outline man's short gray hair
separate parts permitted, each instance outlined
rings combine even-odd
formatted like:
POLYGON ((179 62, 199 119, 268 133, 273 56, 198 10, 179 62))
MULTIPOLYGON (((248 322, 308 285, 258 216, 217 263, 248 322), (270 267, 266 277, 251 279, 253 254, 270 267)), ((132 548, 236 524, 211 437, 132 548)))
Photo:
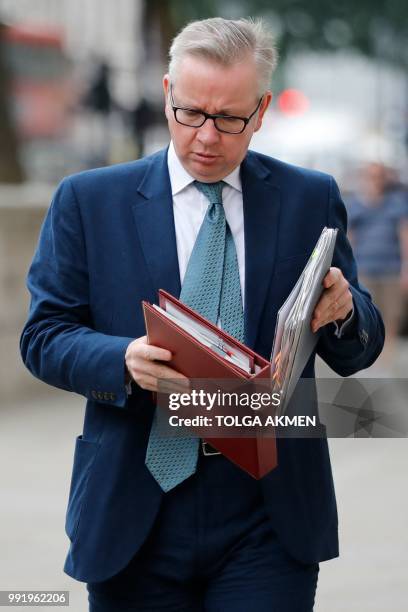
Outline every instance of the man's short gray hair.
POLYGON ((261 19, 254 20, 250 19, 229 20, 222 18, 211 18, 192 22, 183 28, 173 40, 169 53, 170 58, 169 69, 170 78, 174 81, 182 59, 187 56, 192 56, 207 59, 225 66, 229 66, 241 61, 251 54, 254 58, 258 74, 259 94, 263 94, 270 86, 272 74, 277 64, 278 55, 275 45, 273 35, 261 19))

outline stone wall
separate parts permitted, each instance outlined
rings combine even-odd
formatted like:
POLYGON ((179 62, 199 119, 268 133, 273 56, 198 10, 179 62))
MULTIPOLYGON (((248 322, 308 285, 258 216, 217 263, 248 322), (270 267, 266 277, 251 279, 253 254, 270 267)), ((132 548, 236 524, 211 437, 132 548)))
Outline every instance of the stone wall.
POLYGON ((46 386, 32 377, 23 364, 19 352, 19 337, 26 318, 29 301, 29 295, 24 281, 36 246, 41 225, 52 194, 53 188, 49 186, 25 185, 23 186, 0 186, 0 382, 1 394, 0 407, 3 403, 34 395, 39 395, 46 392, 46 386))

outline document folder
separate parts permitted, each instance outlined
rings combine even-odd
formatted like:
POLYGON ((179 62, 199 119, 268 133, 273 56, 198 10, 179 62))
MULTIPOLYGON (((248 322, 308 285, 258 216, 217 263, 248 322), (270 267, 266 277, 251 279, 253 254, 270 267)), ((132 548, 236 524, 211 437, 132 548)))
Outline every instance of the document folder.
MULTIPOLYGON (((170 350, 172 354, 172 359, 169 365, 191 379, 234 379, 238 381, 253 380, 259 378, 270 379, 270 362, 257 354, 247 347, 188 307, 164 290, 159 290, 159 308, 144 301, 143 306, 148 343, 170 350), (240 355, 243 360, 247 358, 253 372, 248 372, 210 347, 206 346, 190 333, 181 327, 165 314, 168 310, 173 313, 176 311, 207 333, 206 338, 219 339, 218 346, 226 347, 226 357, 228 352, 240 355)), ((265 437, 260 435, 249 438, 210 438, 204 438, 208 443, 241 468, 257 479, 261 478, 277 466, 276 440, 273 434, 265 437)))
POLYGON ((320 336, 320 332, 313 333, 311 329, 311 322, 314 310, 323 290, 322 282, 331 265, 338 229, 324 228, 318 241, 307 263, 294 288, 278 312, 273 348, 271 356, 272 372, 274 383, 274 391, 279 392, 281 399, 281 410, 287 405, 305 366, 320 336))

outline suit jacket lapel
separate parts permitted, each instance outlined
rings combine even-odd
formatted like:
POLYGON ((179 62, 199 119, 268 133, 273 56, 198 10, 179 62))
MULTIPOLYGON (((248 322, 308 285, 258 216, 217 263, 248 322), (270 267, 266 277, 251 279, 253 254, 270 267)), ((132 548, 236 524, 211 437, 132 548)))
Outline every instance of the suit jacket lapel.
POLYGON ((157 301, 157 291, 161 288, 178 297, 180 293, 180 281, 172 200, 171 187, 167 164, 167 148, 153 157, 143 178, 138 188, 138 192, 142 197, 133 205, 133 209, 137 230, 144 256, 152 281, 153 289, 155 293, 155 301, 157 301))
POLYGON ((249 348, 255 345, 260 319, 263 310, 273 271, 276 254, 280 204, 280 191, 272 182, 272 178, 270 172, 253 152, 249 152, 241 167, 241 175, 243 195, 245 242, 245 340, 249 348))

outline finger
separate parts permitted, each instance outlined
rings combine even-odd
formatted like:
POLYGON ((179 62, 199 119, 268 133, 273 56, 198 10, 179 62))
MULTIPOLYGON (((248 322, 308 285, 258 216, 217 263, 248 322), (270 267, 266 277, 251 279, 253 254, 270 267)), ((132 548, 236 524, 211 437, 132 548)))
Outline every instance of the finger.
POLYGON ((173 393, 185 393, 190 391, 191 389, 190 381, 182 379, 158 379, 158 392, 162 393, 167 395, 173 393))
POLYGON ((317 307, 314 313, 311 326, 314 333, 316 331, 321 327, 329 323, 346 317, 352 308, 352 296, 350 291, 347 288, 346 291, 340 294, 337 299, 332 300, 328 306, 323 310, 321 305, 317 307))
POLYGON ((147 372, 158 379, 171 379, 179 381, 183 380, 188 382, 188 378, 181 373, 163 364, 156 362, 151 362, 148 367, 147 372))
POLYGON ((352 297, 350 291, 349 294, 342 298, 342 303, 335 302, 332 306, 330 312, 323 317, 317 321, 312 321, 312 330, 315 331, 320 328, 330 323, 337 321, 341 321, 347 318, 347 317, 352 310, 353 305, 352 302, 352 297))
POLYGON ((131 376, 140 387, 146 390, 163 393, 178 392, 188 392, 190 389, 190 380, 180 374, 181 378, 160 378, 147 372, 136 372, 131 376))
POLYGON ((338 298, 335 303, 335 307, 334 307, 332 312, 332 316, 334 321, 345 319, 351 311, 353 307, 353 298, 351 293, 349 289, 346 289, 338 298))
POLYGON ((333 304, 336 300, 330 295, 325 295, 321 297, 321 298, 315 308, 313 315, 313 319, 318 322, 323 321, 329 314, 333 304))
POLYGON ((338 305, 339 309, 343 309, 348 306, 351 310, 353 304, 353 300, 351 292, 347 289, 345 292, 341 294, 337 300, 338 305))
POLYGON ((333 296, 332 300, 329 304, 325 310, 321 315, 321 319, 323 322, 323 324, 328 324, 326 323, 339 318, 340 310, 344 309, 344 308, 349 301, 349 296, 346 294, 342 294, 339 296, 333 296))
POLYGON ((340 294, 341 290, 333 284, 330 288, 324 289, 316 306, 314 312, 315 316, 319 318, 323 316, 325 312, 329 309, 332 303, 337 300, 339 294, 340 294))
POLYGON ((346 320, 350 315, 353 309, 353 305, 352 300, 351 301, 347 301, 343 306, 339 307, 334 320, 338 322, 340 324, 346 320))
POLYGON ((329 309, 334 302, 339 302, 342 298, 349 290, 349 284, 347 280, 342 276, 332 285, 327 289, 323 291, 320 299, 316 307, 322 311, 329 309))
POLYGON ((344 321, 349 317, 351 312, 352 312, 352 308, 346 307, 344 307, 338 312, 336 320, 339 325, 341 326, 344 321))
POLYGON ((321 297, 316 306, 313 315, 313 319, 318 322, 326 320, 338 307, 344 303, 346 296, 351 295, 348 281, 343 277, 343 282, 332 286, 328 289, 324 290, 321 297))
POLYGON ((326 295, 320 299, 313 313, 312 320, 312 324, 317 328, 321 326, 335 311, 338 307, 338 303, 334 296, 330 295, 326 295))
POLYGON ((136 380, 135 378, 135 381, 142 389, 156 392, 157 390, 157 379, 154 377, 147 374, 144 374, 136 380))
MULTIPOLYGON (((156 380, 161 379, 176 379, 179 381, 189 380, 184 375, 169 367, 159 362, 153 362, 143 359, 136 358, 136 359, 128 361, 127 366, 129 372, 136 383, 140 385, 140 381, 145 379, 146 377, 153 378, 156 380)), ((181 385, 186 383, 179 382, 181 385)))
POLYGON ((152 345, 147 343, 147 338, 144 336, 133 341, 128 345, 125 356, 125 359, 127 363, 131 360, 139 358, 149 361, 159 360, 162 361, 170 361, 172 357, 171 352, 166 349, 152 345))
POLYGON ((168 350, 154 345, 145 344, 141 344, 135 348, 136 352, 137 356, 138 356, 148 361, 154 362, 155 361, 170 361, 172 357, 172 353, 168 350))
POLYGON ((331 267, 325 276, 323 280, 323 285, 325 288, 329 288, 339 281, 342 276, 343 276, 341 271, 340 269, 335 267, 331 267))

